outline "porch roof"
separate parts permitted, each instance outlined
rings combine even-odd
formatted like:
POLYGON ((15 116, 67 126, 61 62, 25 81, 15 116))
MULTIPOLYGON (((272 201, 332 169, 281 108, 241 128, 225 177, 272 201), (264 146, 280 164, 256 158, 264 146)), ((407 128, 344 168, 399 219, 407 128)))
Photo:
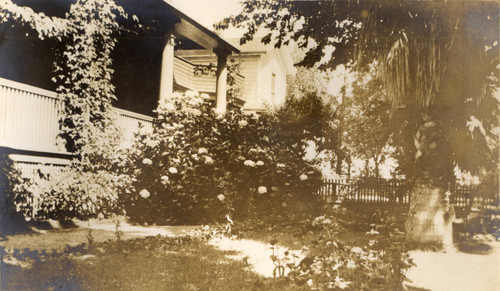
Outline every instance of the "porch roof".
POLYGON ((234 46, 222 38, 217 34, 204 26, 173 6, 172 4, 164 0, 166 4, 174 15, 178 18, 178 22, 175 25, 175 33, 180 35, 197 43, 207 49, 214 51, 225 51, 230 54, 231 53, 240 53, 240 51, 234 46))

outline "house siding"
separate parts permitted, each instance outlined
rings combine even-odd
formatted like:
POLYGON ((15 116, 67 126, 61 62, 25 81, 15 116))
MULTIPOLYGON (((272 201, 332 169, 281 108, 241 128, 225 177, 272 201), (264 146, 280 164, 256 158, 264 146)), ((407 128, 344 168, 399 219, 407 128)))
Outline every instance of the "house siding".
POLYGON ((260 105, 262 109, 263 109, 269 106, 274 107, 278 106, 284 103, 286 94, 286 73, 280 61, 278 54, 276 50, 272 50, 262 57, 261 62, 261 68, 259 72, 259 89, 260 105), (274 101, 271 94, 272 90, 272 76, 273 72, 275 75, 275 95, 274 101))

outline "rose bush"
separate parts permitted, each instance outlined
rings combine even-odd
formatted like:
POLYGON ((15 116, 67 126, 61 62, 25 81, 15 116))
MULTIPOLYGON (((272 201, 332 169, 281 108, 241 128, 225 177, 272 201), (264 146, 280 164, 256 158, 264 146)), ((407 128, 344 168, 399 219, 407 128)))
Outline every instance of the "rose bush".
POLYGON ((286 137, 281 135, 280 126, 277 118, 270 114, 248 115, 237 109, 229 109, 225 115, 216 115, 210 103, 204 101, 196 92, 189 91, 184 94, 175 93, 169 100, 159 104, 151 133, 141 133, 137 135, 137 143, 130 153, 130 174, 134 176, 134 192, 123 196, 122 202, 128 215, 135 221, 146 223, 211 223, 222 220, 227 214, 235 218, 246 218, 286 211, 288 204, 298 200, 311 200, 315 187, 319 187, 320 179, 319 172, 309 163, 303 160, 304 151, 302 146, 286 137), (141 191, 148 191, 149 195, 140 195, 141 191))

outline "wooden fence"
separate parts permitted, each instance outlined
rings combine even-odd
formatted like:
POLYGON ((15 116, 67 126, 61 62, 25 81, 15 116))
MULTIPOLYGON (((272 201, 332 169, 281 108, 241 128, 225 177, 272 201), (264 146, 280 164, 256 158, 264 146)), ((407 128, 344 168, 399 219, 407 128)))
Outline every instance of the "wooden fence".
MULTIPOLYGON (((331 202, 340 201, 362 203, 384 203, 409 204, 411 197, 411 188, 408 182, 401 180, 368 180, 370 181, 357 180, 329 179, 323 181, 322 185, 317 193, 320 196, 326 201, 331 202)), ((473 207, 483 209, 499 209, 499 194, 487 196, 483 195, 486 190, 474 185, 462 185, 456 184, 451 193, 450 199, 455 208, 464 209, 473 207)))

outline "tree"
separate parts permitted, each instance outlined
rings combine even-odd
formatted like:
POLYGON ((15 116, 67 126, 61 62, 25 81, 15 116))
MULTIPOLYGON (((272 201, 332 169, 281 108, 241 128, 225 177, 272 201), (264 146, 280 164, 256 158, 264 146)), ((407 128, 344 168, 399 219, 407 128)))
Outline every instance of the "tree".
POLYGON ((358 77, 352 86, 352 91, 348 94, 344 94, 341 106, 339 108, 339 114, 343 129, 343 142, 347 148, 346 151, 350 159, 357 158, 365 160, 365 164, 367 176, 369 176, 368 160, 374 161, 375 166, 373 174, 376 178, 380 178, 380 166, 389 155, 389 146, 391 145, 392 133, 393 128, 389 120, 390 105, 385 100, 385 94, 382 83, 379 79, 373 78, 375 66, 368 73, 357 73, 358 77))
POLYGON ((249 0, 243 2, 243 10, 240 14, 224 20, 220 25, 222 29, 230 24, 248 28, 241 41, 251 40, 259 27, 267 28, 268 34, 263 38, 264 42, 274 42, 277 47, 293 40, 301 47, 309 49, 299 65, 312 67, 326 57, 330 60, 321 64, 318 68, 325 69, 346 63, 361 71, 376 59, 381 66, 377 78, 381 80, 394 115, 398 115, 406 137, 401 144, 405 146, 406 157, 414 184, 406 230, 407 241, 421 245, 430 243, 443 245, 451 243, 451 226, 453 210, 449 203, 449 194, 447 190, 454 181, 453 168, 457 165, 463 169, 477 173, 483 168, 498 169, 498 139, 494 128, 498 126, 498 67, 499 5, 493 2, 385 1, 257 1, 249 0), (324 56, 329 47, 334 47, 332 56, 324 56))
POLYGON ((336 101, 332 95, 328 93, 325 85, 328 81, 328 77, 318 70, 310 68, 299 68, 297 74, 287 80, 287 91, 285 101, 281 107, 277 108, 275 113, 280 122, 280 127, 283 131, 282 135, 290 137, 289 143, 304 146, 304 142, 312 141, 315 144, 317 155, 323 151, 336 151, 337 141, 337 137, 335 129, 335 113, 336 101))

